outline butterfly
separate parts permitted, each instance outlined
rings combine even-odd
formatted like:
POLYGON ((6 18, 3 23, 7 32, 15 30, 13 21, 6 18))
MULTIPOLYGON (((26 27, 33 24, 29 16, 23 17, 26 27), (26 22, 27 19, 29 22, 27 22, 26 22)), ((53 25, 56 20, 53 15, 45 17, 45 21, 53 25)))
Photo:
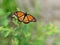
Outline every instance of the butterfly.
POLYGON ((27 24, 31 22, 36 22, 35 16, 34 18, 32 15, 25 13, 21 11, 17 11, 13 13, 15 14, 13 15, 16 15, 19 22, 23 22, 23 23, 27 24))

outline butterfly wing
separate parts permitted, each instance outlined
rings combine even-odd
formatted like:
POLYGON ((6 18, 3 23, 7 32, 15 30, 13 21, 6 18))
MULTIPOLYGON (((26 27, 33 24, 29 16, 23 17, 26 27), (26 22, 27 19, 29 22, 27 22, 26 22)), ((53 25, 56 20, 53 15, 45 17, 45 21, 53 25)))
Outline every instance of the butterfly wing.
POLYGON ((30 22, 29 21, 27 17, 28 16, 25 16, 23 22, 24 23, 26 24, 30 22))
POLYGON ((24 18, 24 12, 18 11, 14 13, 17 17, 18 19, 18 21, 22 22, 24 18))
POLYGON ((30 22, 36 22, 36 19, 31 15, 27 14, 27 17, 30 22))
POLYGON ((18 18, 18 21, 22 22, 24 18, 24 16, 22 16, 18 18))
POLYGON ((20 17, 24 15, 24 12, 18 11, 14 13, 16 16, 20 18, 20 17))
POLYGON ((23 21, 26 25, 28 23, 31 22, 36 22, 36 19, 31 15, 27 14, 27 17, 26 15, 23 21))

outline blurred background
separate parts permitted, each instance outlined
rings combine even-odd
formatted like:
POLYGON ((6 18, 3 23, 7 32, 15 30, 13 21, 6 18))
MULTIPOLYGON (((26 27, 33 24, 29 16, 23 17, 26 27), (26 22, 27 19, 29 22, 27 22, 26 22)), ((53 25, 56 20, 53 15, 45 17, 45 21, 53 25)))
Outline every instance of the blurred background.
POLYGON ((60 6, 59 3, 60 5, 60 0, 0 0, 0 45, 60 45, 60 6), (28 24, 24 24, 24 23, 18 21, 16 17, 16 16, 13 15, 14 10, 15 11, 19 11, 28 12, 26 13, 30 14, 36 18, 37 22, 32 22, 28 24), (15 18, 12 18, 13 17, 15 18))

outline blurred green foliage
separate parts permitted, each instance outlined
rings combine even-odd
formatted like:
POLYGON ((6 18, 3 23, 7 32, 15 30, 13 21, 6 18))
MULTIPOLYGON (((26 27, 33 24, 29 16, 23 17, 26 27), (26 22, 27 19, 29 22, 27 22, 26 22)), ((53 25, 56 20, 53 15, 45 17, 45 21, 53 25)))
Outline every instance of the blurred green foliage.
MULTIPOLYGON (((47 45, 46 42, 47 37, 55 34, 59 33, 59 32, 58 28, 51 23, 50 23, 45 26, 43 26, 41 22, 38 21, 38 18, 36 23, 34 23, 25 24, 18 22, 18 20, 12 19, 12 21, 10 17, 7 16, 11 15, 14 16, 10 13, 13 12, 17 9, 17 6, 15 2, 13 1, 15 0, 2 0, 2 2, 0 3, 2 3, 0 7, 0 45, 47 45)), ((36 5, 36 10, 38 11, 37 4, 36 5)), ((59 39, 60 39, 60 38, 56 40, 56 41, 60 41, 59 39)), ((56 44, 54 43, 54 45, 58 45, 56 44)), ((37 12, 37 13, 38 13, 38 12, 37 12)))

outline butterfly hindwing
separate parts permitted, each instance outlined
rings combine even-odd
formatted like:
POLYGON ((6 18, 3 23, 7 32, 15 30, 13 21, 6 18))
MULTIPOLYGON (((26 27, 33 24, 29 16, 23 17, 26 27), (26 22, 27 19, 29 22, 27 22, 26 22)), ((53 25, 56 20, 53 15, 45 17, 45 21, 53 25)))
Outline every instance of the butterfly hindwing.
POLYGON ((19 16, 18 21, 22 22, 24 18, 24 15, 20 17, 19 16))
POLYGON ((25 24, 29 23, 29 21, 26 15, 23 21, 25 24))

